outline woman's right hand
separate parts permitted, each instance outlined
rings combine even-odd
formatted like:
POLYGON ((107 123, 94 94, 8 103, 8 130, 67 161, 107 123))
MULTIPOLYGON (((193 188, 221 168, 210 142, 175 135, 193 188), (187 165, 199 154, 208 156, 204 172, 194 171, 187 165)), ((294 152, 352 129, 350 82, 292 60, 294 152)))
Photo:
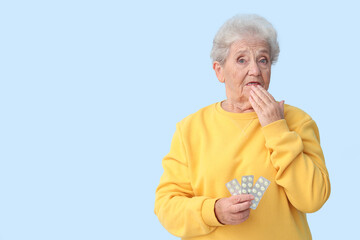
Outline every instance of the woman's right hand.
POLYGON ((215 206, 215 214, 219 222, 225 225, 236 225, 241 223, 248 219, 250 212, 251 201, 255 198, 249 194, 240 194, 242 195, 237 195, 226 198, 222 198, 216 201, 215 206))

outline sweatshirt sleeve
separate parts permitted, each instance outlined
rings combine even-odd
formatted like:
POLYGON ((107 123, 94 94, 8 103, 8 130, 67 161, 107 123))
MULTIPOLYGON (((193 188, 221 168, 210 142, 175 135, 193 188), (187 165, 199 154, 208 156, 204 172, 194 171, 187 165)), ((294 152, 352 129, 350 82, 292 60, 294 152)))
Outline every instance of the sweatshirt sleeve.
POLYGON ((285 119, 276 121, 262 128, 265 137, 266 145, 270 152, 270 160, 277 172, 275 178, 276 183, 284 188, 284 190, 291 204, 300 211, 307 213, 314 212, 320 209, 330 196, 330 183, 328 173, 325 164, 324 156, 320 145, 319 132, 316 123, 310 118, 304 121, 296 130, 290 131, 285 119))
POLYGON ((155 209, 154 211, 162 225, 173 235, 181 237, 193 237, 207 234, 215 230, 219 226, 223 226, 218 221, 215 215, 214 206, 217 199, 211 198, 204 196, 194 196, 190 180, 186 153, 181 135, 180 125, 177 123, 177 128, 172 140, 170 151, 164 158, 162 162, 164 171, 159 184, 156 190, 155 203, 155 209))

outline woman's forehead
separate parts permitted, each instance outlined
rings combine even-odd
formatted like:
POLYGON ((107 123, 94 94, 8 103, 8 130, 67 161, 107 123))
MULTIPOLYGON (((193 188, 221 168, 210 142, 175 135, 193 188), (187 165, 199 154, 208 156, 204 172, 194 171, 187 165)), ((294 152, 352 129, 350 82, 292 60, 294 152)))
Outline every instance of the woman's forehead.
POLYGON ((232 52, 234 54, 239 54, 244 53, 242 54, 248 53, 251 51, 256 51, 254 52, 268 54, 270 53, 269 44, 264 40, 256 38, 247 38, 245 39, 239 40, 233 43, 230 48, 230 52, 232 52))

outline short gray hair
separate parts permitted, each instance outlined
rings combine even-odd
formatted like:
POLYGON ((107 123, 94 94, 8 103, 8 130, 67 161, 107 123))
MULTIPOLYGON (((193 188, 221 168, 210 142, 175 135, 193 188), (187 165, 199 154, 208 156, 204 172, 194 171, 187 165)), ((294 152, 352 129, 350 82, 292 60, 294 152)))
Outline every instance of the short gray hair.
POLYGON ((212 50, 210 55, 213 61, 218 61, 222 65, 224 64, 227 57, 229 53, 230 46, 235 42, 251 36, 264 40, 268 43, 270 50, 271 65, 277 61, 279 54, 280 50, 279 45, 277 39, 277 33, 272 24, 262 17, 257 15, 251 14, 253 15, 236 15, 225 22, 214 37, 212 50))

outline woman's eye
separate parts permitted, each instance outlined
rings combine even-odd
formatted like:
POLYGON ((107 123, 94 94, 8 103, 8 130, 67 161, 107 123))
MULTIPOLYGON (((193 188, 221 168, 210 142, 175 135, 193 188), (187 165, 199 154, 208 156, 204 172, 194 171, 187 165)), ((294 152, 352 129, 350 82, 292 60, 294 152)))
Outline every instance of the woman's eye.
POLYGON ((268 60, 264 58, 260 60, 261 63, 266 64, 268 63, 268 60))
POLYGON ((241 63, 245 63, 245 59, 239 59, 238 62, 241 63))

